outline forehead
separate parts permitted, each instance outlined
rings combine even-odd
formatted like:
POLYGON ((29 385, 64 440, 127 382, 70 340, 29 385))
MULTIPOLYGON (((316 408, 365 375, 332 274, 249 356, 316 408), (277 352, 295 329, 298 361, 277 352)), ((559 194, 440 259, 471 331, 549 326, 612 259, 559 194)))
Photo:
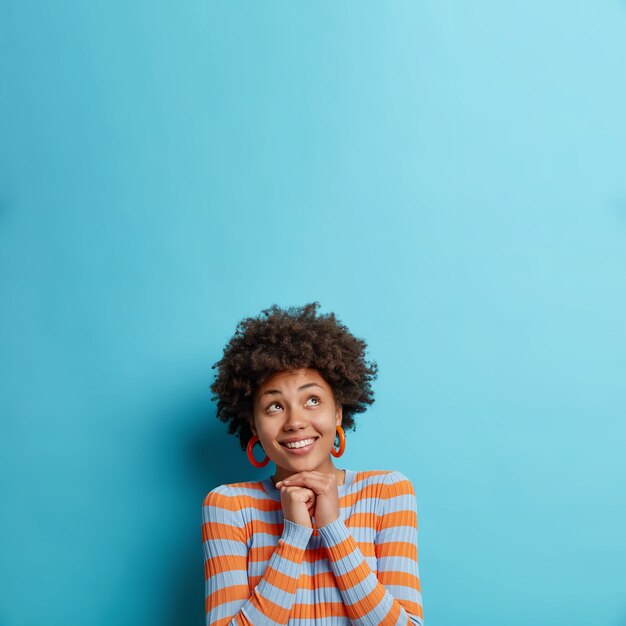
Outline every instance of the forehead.
POLYGON ((316 369, 299 369, 297 370, 278 372, 270 376, 259 386, 258 393, 262 393, 270 389, 274 389, 286 392, 295 391, 304 384, 311 383, 316 383, 326 390, 330 390, 329 386, 316 369))

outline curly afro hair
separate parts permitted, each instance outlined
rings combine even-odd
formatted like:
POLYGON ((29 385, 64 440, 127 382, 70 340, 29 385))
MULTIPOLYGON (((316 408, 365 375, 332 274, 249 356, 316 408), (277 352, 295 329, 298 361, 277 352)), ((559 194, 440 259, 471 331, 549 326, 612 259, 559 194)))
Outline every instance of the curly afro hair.
POLYGON ((237 435, 244 451, 253 434, 250 425, 252 419, 255 392, 265 379, 278 372, 302 369, 316 369, 331 387, 337 403, 343 406, 342 427, 346 430, 355 429, 354 415, 365 411, 374 401, 371 384, 377 377, 378 365, 365 360, 366 341, 353 336, 345 325, 338 321, 333 313, 318 315, 319 302, 313 302, 300 307, 281 308, 274 304, 256 317, 249 317, 239 322, 235 334, 224 349, 223 358, 211 367, 219 371, 211 387, 217 404, 217 418, 229 424, 228 433, 237 435))

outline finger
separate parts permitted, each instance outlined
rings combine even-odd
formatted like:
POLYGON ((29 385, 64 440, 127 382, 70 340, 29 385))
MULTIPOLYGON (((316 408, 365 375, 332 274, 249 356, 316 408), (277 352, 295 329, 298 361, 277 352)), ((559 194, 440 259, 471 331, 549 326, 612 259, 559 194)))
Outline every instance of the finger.
POLYGON ((327 475, 321 474, 318 476, 308 475, 304 476, 302 472, 300 475, 294 475, 287 479, 281 481, 281 486, 291 487, 292 486, 300 486, 309 488, 318 494, 324 494, 332 486, 337 487, 336 482, 333 483, 331 478, 327 475))
POLYGON ((290 484, 294 484, 300 479, 309 477, 312 478, 317 478, 323 480, 329 478, 329 474, 321 472, 315 471, 302 471, 291 475, 286 479, 284 479, 276 483, 276 487, 278 487, 284 483, 290 484))
POLYGON ((302 484, 307 481, 327 481, 332 479, 331 475, 319 472, 300 472, 278 482, 275 486, 284 485, 302 484))
POLYGON ((296 485, 283 485, 280 490, 282 492, 283 490, 288 493, 296 492, 301 491, 310 493, 313 497, 316 493, 311 489, 304 486, 296 485))
POLYGON ((280 491, 285 490, 286 493, 295 493, 297 496, 299 501, 307 503, 309 502, 314 503, 315 501, 316 495, 314 491, 305 487, 298 486, 294 485, 295 486, 283 486, 280 491))

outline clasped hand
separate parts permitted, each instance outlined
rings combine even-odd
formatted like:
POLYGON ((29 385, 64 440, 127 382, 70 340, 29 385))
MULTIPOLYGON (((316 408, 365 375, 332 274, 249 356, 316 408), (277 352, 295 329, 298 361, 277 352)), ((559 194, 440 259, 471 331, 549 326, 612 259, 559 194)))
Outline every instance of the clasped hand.
POLYGON ((285 518, 305 526, 312 527, 310 517, 315 517, 315 523, 318 528, 331 523, 339 518, 339 501, 337 480, 335 475, 314 471, 304 471, 291 475, 286 479, 276 483, 276 487, 280 489, 282 503, 285 518), (308 520, 308 524, 306 523, 305 516, 308 520))

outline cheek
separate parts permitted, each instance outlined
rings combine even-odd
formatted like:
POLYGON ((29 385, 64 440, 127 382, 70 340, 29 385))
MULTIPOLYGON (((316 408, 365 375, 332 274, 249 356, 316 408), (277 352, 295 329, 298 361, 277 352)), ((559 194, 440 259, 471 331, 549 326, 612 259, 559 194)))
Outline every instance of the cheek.
POLYGON ((277 434, 275 431, 275 429, 268 425, 261 422, 257 422, 257 430, 258 434, 261 439, 266 441, 270 441, 276 438, 277 434))
POLYGON ((334 414, 333 415, 332 419, 325 419, 324 422, 318 425, 318 430, 324 434, 324 435, 329 437, 333 437, 336 432, 336 428, 334 414))

